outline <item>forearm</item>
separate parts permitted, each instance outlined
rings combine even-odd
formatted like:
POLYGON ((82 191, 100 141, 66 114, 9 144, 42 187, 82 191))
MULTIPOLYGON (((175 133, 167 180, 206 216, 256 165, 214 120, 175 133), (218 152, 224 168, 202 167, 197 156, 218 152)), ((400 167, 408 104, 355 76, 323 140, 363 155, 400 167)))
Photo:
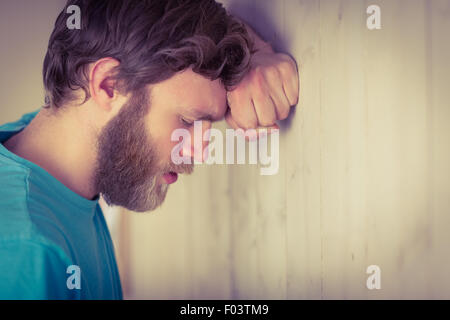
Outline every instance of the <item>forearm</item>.
POLYGON ((248 24, 241 19, 240 19, 236 17, 235 18, 242 23, 245 27, 250 36, 254 43, 254 45, 256 52, 269 53, 274 53, 274 51, 272 47, 269 43, 264 41, 248 24))
POLYGON ((290 108, 298 103, 299 91, 299 78, 295 60, 287 54, 283 53, 276 53, 268 42, 265 41, 249 26, 244 21, 237 19, 246 29, 252 44, 252 51, 255 52, 251 58, 251 69, 234 89, 227 92, 227 99, 229 107, 229 111, 226 115, 226 120, 231 127, 235 129, 240 128, 261 128, 278 129, 276 121, 286 119, 290 113, 290 108))

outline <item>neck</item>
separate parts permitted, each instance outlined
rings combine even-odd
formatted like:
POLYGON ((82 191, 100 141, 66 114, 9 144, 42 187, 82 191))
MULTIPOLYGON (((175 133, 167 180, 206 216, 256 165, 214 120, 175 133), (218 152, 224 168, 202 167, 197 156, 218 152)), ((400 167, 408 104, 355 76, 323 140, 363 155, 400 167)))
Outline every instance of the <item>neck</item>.
POLYGON ((74 107, 63 110, 42 109, 25 129, 4 143, 5 147, 15 154, 40 166, 74 192, 88 199, 92 199, 98 194, 93 185, 93 179, 96 162, 96 130, 87 120, 83 107, 74 107))

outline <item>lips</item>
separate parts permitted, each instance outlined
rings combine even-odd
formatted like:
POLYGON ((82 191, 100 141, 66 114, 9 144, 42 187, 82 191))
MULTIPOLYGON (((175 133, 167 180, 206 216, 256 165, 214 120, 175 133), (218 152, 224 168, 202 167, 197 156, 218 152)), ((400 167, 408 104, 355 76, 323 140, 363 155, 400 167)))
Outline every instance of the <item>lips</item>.
POLYGON ((173 171, 163 174, 163 178, 167 184, 171 184, 177 181, 178 175, 176 172, 172 172, 173 171))

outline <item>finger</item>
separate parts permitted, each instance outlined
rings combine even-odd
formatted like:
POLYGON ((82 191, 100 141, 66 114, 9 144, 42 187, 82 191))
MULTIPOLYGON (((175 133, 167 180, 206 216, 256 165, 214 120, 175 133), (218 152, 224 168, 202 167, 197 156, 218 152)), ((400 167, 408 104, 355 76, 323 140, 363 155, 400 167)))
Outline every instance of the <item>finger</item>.
POLYGON ((279 126, 275 123, 274 125, 267 127, 258 127, 257 132, 258 138, 261 138, 269 134, 270 134, 276 130, 279 130, 279 126))
POLYGON ((241 129, 246 139, 250 141, 256 139, 254 138, 259 138, 263 137, 268 134, 270 134, 275 130, 279 130, 279 126, 275 123, 274 125, 266 127, 258 127, 256 130, 256 136, 254 137, 248 134, 245 135, 245 131, 241 128, 239 126, 234 120, 232 116, 231 111, 232 110, 228 109, 225 115, 225 119, 229 126, 234 129, 237 130, 237 129, 241 129))
POLYGON ((253 100, 256 113, 258 121, 258 126, 266 127, 271 126, 275 124, 276 118, 277 120, 275 106, 272 99, 264 93, 259 93, 254 96, 253 100))
POLYGON ((289 106, 293 106, 298 103, 299 91, 299 75, 296 66, 289 64, 288 66, 284 65, 284 66, 280 68, 280 72, 282 79, 283 87, 284 91, 289 103, 289 106))
POLYGON ((294 76, 292 79, 289 79, 283 83, 283 88, 287 98, 290 106, 294 106, 298 104, 299 90, 298 79, 299 78, 294 76))
MULTIPOLYGON (((289 111, 290 107, 289 102, 286 97, 284 91, 282 84, 282 77, 279 70, 275 67, 271 72, 267 72, 262 92, 268 92, 270 100, 264 97, 267 101, 265 103, 266 109, 269 104, 272 109, 273 107, 273 112, 266 111, 268 116, 274 115, 276 119, 272 119, 270 125, 274 123, 277 120, 281 120, 287 118, 289 111)), ((255 109, 257 110, 257 114, 259 117, 258 108, 255 104, 255 109)), ((263 125, 268 125, 268 123, 259 122, 263 125)))
POLYGON ((236 130, 237 134, 240 135, 244 135, 245 139, 249 141, 255 140, 258 136, 257 130, 251 129, 249 131, 242 129, 234 119, 230 109, 228 109, 225 115, 225 119, 229 126, 235 130, 236 130), (254 134, 253 135, 250 133, 254 132, 254 134))
POLYGON ((285 92, 284 89, 282 82, 280 81, 273 85, 272 86, 270 93, 271 98, 275 107, 276 115, 277 120, 283 120, 287 118, 289 114, 291 105, 290 104, 285 92))
POLYGON ((252 99, 246 96, 240 97, 235 95, 233 99, 234 101, 230 106, 232 118, 233 118, 235 122, 240 128, 245 129, 256 128, 258 123, 258 122, 252 99))
POLYGON ((273 69, 274 71, 267 73, 266 77, 267 77, 265 85, 267 87, 266 91, 269 92, 272 103, 276 113, 276 120, 283 120, 287 118, 289 114, 290 108, 290 104, 283 87, 283 76, 281 73, 285 68, 290 67, 290 62, 286 61, 280 64, 277 68, 273 69))

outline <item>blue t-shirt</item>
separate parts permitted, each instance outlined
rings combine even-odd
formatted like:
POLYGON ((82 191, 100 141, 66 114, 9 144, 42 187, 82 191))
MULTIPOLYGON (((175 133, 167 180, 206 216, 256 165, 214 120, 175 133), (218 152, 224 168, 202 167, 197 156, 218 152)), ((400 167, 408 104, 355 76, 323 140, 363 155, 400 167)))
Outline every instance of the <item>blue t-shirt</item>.
POLYGON ((42 168, 35 164, 12 153, 3 146, 3 142, 26 127, 38 111, 24 115, 19 121, 0 126, 0 299, 122 299, 122 291, 111 238, 98 200, 89 200, 73 192, 42 168))

